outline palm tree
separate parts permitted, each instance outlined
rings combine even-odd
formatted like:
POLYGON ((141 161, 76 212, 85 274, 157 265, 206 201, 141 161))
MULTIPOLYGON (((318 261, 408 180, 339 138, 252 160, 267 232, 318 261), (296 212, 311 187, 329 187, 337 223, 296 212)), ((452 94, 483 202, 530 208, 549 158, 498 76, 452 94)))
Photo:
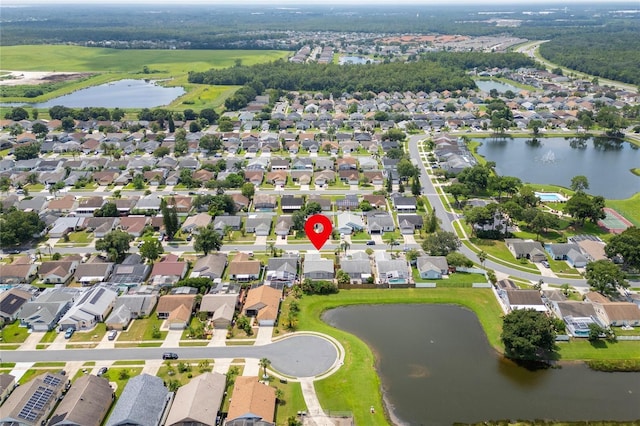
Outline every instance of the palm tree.
POLYGON ((482 251, 480 251, 477 256, 482 266, 484 266, 484 262, 486 261, 487 257, 487 256, 486 252, 482 251))
POLYGON ((390 251, 392 252, 395 245, 397 245, 397 241, 393 236, 388 242, 388 243, 390 247, 390 251))
POLYGON ((344 240, 340 243, 340 247, 343 251, 345 255, 347 251, 350 247, 350 243, 348 241, 344 240))
POLYGON ((265 358, 261 358, 259 362, 259 366, 263 369, 263 378, 265 379, 268 377, 267 372, 267 368, 270 366, 271 362, 269 359, 265 358))
POLYGON ((232 236, 233 228, 229 225, 224 225, 223 229, 223 233, 228 239, 228 241, 232 241, 232 236))
POLYGON ((272 257, 276 257, 275 247, 275 243, 273 242, 269 242, 267 245, 268 250, 272 253, 271 254, 272 257))

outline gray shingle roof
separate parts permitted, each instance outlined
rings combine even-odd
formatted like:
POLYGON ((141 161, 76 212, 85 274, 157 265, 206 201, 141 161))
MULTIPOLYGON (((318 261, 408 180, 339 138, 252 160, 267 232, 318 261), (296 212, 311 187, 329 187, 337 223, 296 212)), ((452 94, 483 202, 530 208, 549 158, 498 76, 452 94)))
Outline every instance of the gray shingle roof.
POLYGON ((142 374, 129 380, 113 410, 107 422, 107 426, 122 426, 126 425, 153 426, 157 426, 159 423, 169 398, 169 391, 164 385, 163 381, 158 377, 147 374, 142 374))

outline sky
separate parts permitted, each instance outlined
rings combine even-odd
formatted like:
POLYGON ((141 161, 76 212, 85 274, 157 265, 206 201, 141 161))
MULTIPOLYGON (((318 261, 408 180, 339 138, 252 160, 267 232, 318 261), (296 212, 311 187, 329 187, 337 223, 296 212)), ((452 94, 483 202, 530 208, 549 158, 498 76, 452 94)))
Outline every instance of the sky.
MULTIPOLYGON (((596 3, 603 4, 612 3, 612 0, 528 0, 524 1, 504 0, 398 0, 391 3, 387 0, 289 0, 181 0, 178 4, 201 4, 212 5, 221 4, 244 5, 271 5, 275 6, 282 5, 329 5, 387 5, 391 4, 422 5, 445 4, 449 5, 460 4, 516 4, 520 6, 539 4, 553 4, 562 5, 580 3, 596 3)), ((176 4, 175 0, 49 0, 4 0, 0 3, 4 5, 60 4, 176 4)), ((614 3, 628 3, 640 7, 640 0, 615 0, 614 3)))

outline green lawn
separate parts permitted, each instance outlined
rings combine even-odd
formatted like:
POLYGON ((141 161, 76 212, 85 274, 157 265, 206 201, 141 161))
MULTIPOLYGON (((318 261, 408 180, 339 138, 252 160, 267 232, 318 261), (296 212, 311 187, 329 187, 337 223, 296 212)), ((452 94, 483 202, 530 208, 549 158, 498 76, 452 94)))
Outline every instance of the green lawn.
POLYGON ((640 193, 636 193, 635 195, 628 199, 622 200, 606 200, 606 206, 614 209, 621 214, 636 226, 640 226, 640 193))
POLYGON ((482 283, 486 282, 486 277, 482 274, 460 272, 449 274, 449 278, 437 279, 421 279, 418 271, 416 268, 412 268, 412 274, 415 282, 432 282, 436 283, 437 287, 445 287, 452 288, 456 287, 461 288, 471 288, 473 283, 482 283))
POLYGON ((94 237, 93 233, 85 231, 80 231, 78 232, 72 232, 68 234, 70 243, 82 243, 86 244, 91 242, 94 238, 94 237))
POLYGON ((76 331, 73 335, 69 340, 72 343, 95 343, 100 342, 106 333, 106 325, 103 323, 99 323, 94 329, 87 331, 76 331))
POLYGON ((29 335, 27 327, 19 327, 20 321, 14 321, 13 323, 6 326, 2 329, 1 335, 2 339, 1 343, 23 343, 29 335))
POLYGON ((124 389, 129 379, 138 375, 142 373, 142 367, 119 367, 117 368, 109 368, 107 372, 103 377, 107 379, 111 382, 115 382, 116 386, 115 393, 118 398, 124 389), (120 376, 123 371, 127 373, 124 375, 120 376))
POLYGON ((505 263, 510 264, 519 269, 526 270, 532 272, 538 272, 538 269, 529 262, 523 263, 515 259, 513 255, 502 241, 482 239, 478 238, 471 238, 470 242, 476 245, 480 249, 484 251, 491 258, 492 256, 505 263))
POLYGON ((168 332, 164 331, 159 332, 161 336, 159 339, 155 339, 152 334, 154 326, 160 327, 162 323, 162 320, 158 319, 154 311, 149 317, 141 319, 136 319, 130 326, 128 331, 120 333, 117 339, 119 342, 132 341, 136 342, 148 340, 164 340, 168 332))
POLYGON ((298 411, 306 411, 307 409, 303 396, 300 383, 298 382, 290 382, 286 384, 281 383, 275 378, 270 385, 283 391, 282 402, 276 405, 276 410, 275 419, 277 425, 286 425, 289 417, 297 415, 298 411))
POLYGON ((58 334, 58 333, 55 329, 47 332, 46 332, 40 341, 40 343, 51 343, 54 341, 58 334))

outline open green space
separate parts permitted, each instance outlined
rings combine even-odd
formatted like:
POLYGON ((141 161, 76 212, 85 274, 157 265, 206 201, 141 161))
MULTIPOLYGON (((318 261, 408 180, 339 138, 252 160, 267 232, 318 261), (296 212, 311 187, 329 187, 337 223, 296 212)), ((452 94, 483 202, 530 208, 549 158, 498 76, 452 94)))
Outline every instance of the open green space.
MULTIPOLYGON (((396 289, 387 291, 375 290, 344 290, 336 295, 328 296, 304 296, 300 301, 300 314, 297 327, 302 330, 313 330, 329 334, 338 340, 345 349, 345 361, 343 367, 330 377, 316 382, 316 389, 321 404, 325 410, 353 412, 356 424, 381 425, 389 424, 384 417, 380 388, 380 381, 375 370, 375 358, 373 352, 355 336, 332 327, 322 322, 321 316, 324 311, 335 307, 360 304, 384 304, 395 303, 412 304, 416 303, 453 304, 464 306, 475 312, 487 336, 488 343, 501 353, 503 349, 500 339, 502 312, 490 289, 436 288, 434 289, 396 289), (375 413, 370 412, 370 407, 374 407, 375 413)), ((622 341, 615 343, 604 342, 593 345, 584 339, 558 344, 558 357, 561 361, 597 359, 601 360, 640 359, 640 341, 622 341)))
POLYGON ((72 343, 96 343, 102 340, 102 339, 106 333, 106 327, 105 323, 98 323, 94 329, 87 331, 76 331, 73 335, 69 340, 72 343))
POLYGON ((307 409, 303 396, 301 386, 299 382, 282 383, 276 379, 271 381, 270 385, 280 390, 282 393, 281 401, 276 406, 276 412, 275 419, 277 425, 286 425, 287 421, 291 416, 295 417, 299 411, 306 411, 307 409))
POLYGON ((203 360, 195 364, 189 362, 179 361, 166 361, 160 368, 156 375, 161 378, 167 383, 171 383, 173 381, 178 382, 174 384, 181 386, 187 384, 193 378, 203 373, 212 371, 213 363, 209 360, 203 360))
POLYGON ((116 384, 115 394, 118 398, 120 396, 129 379, 138 375, 142 374, 142 367, 121 367, 117 368, 109 368, 103 377, 112 382, 116 384))
POLYGON ((164 340, 168 332, 166 331, 160 331, 160 337, 154 337, 154 327, 161 328, 162 320, 158 319, 154 312, 146 318, 134 320, 127 331, 120 333, 118 338, 118 342, 123 342, 130 341, 137 342, 151 340, 164 340))
POLYGON ((1 336, 1 343, 23 343, 29 335, 27 327, 19 327, 20 321, 15 321, 11 324, 7 325, 2 329, 1 336))

